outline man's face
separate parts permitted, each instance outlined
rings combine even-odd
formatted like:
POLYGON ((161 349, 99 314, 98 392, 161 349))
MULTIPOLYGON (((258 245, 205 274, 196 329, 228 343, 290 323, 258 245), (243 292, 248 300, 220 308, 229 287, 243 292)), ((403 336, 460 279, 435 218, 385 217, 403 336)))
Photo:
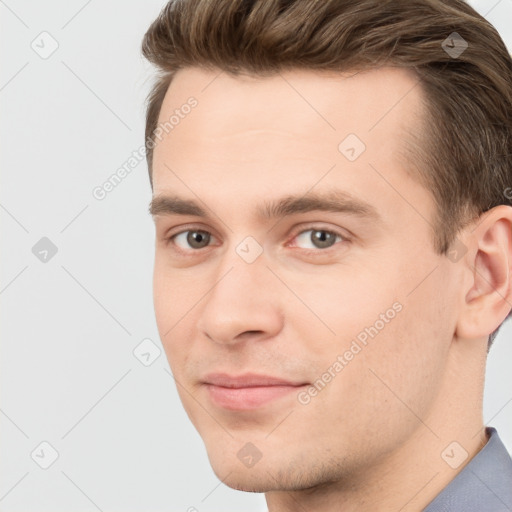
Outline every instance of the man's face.
POLYGON ((154 274, 154 303, 159 331, 185 410, 204 441, 214 471, 227 485, 246 490, 298 489, 353 476, 369 469, 426 429, 418 418, 428 419, 442 399, 439 392, 457 316, 457 278, 450 260, 434 253, 432 225, 436 211, 431 194, 412 177, 415 171, 401 156, 408 131, 419 131, 421 92, 415 78, 402 70, 386 68, 355 74, 325 74, 295 71, 258 79, 188 68, 179 72, 170 87, 160 113, 161 124, 179 111, 179 120, 155 148, 153 169, 154 197, 169 196, 196 203, 206 215, 184 209, 156 216, 156 254, 154 274), (230 390, 205 384, 214 372, 236 377, 250 373, 275 377, 295 385, 230 390), (303 200, 330 195, 339 208, 324 210, 303 200), (198 102, 193 108, 182 108, 192 95, 198 102), (287 198, 287 208, 269 208, 287 198))

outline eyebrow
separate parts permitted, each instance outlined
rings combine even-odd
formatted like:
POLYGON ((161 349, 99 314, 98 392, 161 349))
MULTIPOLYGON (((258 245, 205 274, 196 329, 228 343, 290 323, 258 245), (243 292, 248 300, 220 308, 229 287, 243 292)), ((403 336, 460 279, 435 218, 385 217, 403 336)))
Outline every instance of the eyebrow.
MULTIPOLYGON (((289 195, 279 199, 265 202, 256 209, 256 216, 262 219, 269 220, 312 211, 321 211, 350 214, 378 222, 381 218, 376 209, 370 204, 358 199, 346 192, 339 190, 332 190, 324 193, 310 193, 301 196, 295 195, 289 195)), ((165 215, 187 215, 207 218, 211 217, 207 211, 195 201, 174 196, 164 195, 157 195, 150 201, 149 212, 152 216, 165 215)))

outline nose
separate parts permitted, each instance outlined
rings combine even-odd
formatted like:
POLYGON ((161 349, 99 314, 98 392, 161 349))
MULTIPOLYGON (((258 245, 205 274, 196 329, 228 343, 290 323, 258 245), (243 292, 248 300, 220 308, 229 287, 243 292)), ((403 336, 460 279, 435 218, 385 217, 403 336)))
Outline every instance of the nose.
POLYGON ((235 256, 224 268, 222 275, 217 276, 216 282, 211 290, 202 302, 203 306, 197 325, 198 329, 207 337, 216 343, 228 345, 233 345, 248 339, 254 339, 261 340, 271 338, 277 335, 283 327, 283 313, 279 296, 279 282, 266 266, 264 258, 260 257, 257 261, 249 264, 235 256))

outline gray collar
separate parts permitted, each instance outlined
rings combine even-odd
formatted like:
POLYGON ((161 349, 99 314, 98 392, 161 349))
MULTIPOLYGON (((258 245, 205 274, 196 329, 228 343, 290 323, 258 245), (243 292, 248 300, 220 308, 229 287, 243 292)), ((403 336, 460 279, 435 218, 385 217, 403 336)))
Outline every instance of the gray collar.
POLYGON ((489 438, 486 444, 460 472, 422 512, 512 512, 512 460, 494 427, 486 427, 486 432, 489 438))

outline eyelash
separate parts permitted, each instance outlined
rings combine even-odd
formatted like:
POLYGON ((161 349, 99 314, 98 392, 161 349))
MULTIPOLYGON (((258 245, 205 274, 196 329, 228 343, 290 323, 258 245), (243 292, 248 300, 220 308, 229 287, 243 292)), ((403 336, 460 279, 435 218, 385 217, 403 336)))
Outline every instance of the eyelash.
MULTIPOLYGON (((327 229, 321 226, 309 226, 308 228, 295 232, 291 238, 292 241, 300 235, 309 231, 322 231, 335 236, 341 238, 341 242, 348 242, 350 241, 348 237, 340 232, 332 229, 327 229)), ((190 227, 168 236, 164 238, 165 244, 167 246, 172 243, 174 238, 181 234, 193 231, 199 231, 207 233, 212 236, 215 236, 205 229, 195 227, 190 227)), ((302 252, 306 254, 327 254, 336 249, 335 245, 340 243, 340 241, 335 242, 333 245, 323 249, 318 248, 314 249, 301 249, 302 252)), ((200 253, 203 249, 207 249, 210 245, 200 249, 191 249, 185 250, 175 245, 175 251, 179 253, 187 255, 191 253, 200 253)))

